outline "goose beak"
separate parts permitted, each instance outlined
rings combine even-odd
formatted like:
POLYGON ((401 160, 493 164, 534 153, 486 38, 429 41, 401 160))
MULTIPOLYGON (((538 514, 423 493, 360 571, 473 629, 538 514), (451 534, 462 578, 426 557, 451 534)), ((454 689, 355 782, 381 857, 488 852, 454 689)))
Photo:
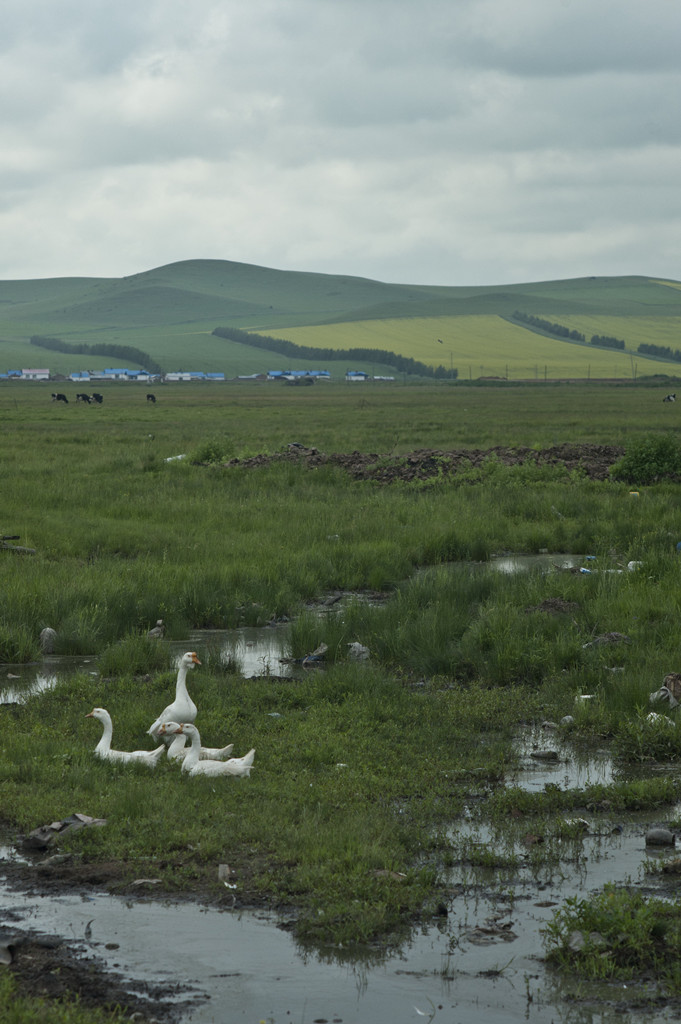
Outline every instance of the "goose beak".
POLYGON ((192 652, 192 659, 193 663, 201 665, 201 662, 195 652, 192 652))
POLYGON ((94 717, 93 713, 89 713, 84 716, 85 717, 94 717))

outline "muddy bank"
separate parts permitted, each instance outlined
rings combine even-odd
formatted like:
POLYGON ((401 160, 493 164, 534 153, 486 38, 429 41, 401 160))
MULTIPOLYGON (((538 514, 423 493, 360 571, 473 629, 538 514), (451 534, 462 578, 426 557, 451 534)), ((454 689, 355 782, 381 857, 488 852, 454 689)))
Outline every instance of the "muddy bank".
POLYGON ((117 1010, 138 1021, 173 1021, 180 1015, 175 997, 184 990, 181 985, 151 985, 145 982, 130 980, 106 967, 85 943, 73 943, 56 936, 50 936, 35 932, 16 933, 5 926, 0 937, 4 959, 12 958, 7 968, 13 975, 19 995, 63 1002, 78 1001, 80 1007, 103 1010, 117 1010))
POLYGON ((310 468, 327 465, 341 466, 353 479, 371 479, 385 483, 425 480, 438 476, 453 477, 464 471, 479 467, 488 459, 493 458, 508 466, 526 463, 542 466, 563 466, 568 471, 578 470, 591 479, 604 480, 609 478, 610 468, 624 455, 625 447, 612 445, 564 444, 541 450, 524 447, 496 447, 485 449, 459 449, 450 451, 430 449, 418 450, 399 456, 355 452, 327 454, 301 445, 291 445, 286 452, 269 455, 258 455, 251 458, 230 460, 226 465, 250 468, 277 462, 305 464, 310 468))

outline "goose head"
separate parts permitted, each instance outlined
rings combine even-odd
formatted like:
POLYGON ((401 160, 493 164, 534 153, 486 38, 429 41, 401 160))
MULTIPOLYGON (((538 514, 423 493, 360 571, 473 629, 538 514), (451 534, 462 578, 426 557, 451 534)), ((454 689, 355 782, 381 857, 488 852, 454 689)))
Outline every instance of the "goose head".
POLYGON ((96 707, 90 712, 84 716, 98 719, 101 721, 105 721, 110 719, 110 715, 106 709, 96 707))
POLYGON ((173 721, 169 721, 161 724, 160 728, 158 730, 158 735, 170 735, 183 733, 184 728, 183 724, 179 724, 173 721))
POLYGON ((179 664, 187 669, 193 669, 194 665, 202 663, 195 652, 187 652, 182 657, 179 664))

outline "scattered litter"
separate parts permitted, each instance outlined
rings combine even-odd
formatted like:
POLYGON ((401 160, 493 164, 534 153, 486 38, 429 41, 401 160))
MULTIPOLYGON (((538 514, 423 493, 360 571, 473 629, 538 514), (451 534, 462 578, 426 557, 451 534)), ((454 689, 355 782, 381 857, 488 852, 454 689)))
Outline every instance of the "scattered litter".
POLYGON ((370 656, 370 652, 369 648, 356 641, 354 642, 348 643, 348 653, 350 657, 356 660, 367 660, 370 656))
POLYGON ((670 874, 681 874, 681 858, 674 858, 663 863, 661 868, 662 872, 670 874))
POLYGON ((226 888, 236 889, 237 885, 228 881, 229 878, 232 874, 231 868, 226 864, 220 864, 218 867, 218 880, 222 881, 226 888))
POLYGON ((35 829, 23 840, 23 847, 35 849, 46 849, 57 836, 89 826, 102 826, 107 824, 107 819, 95 818, 79 813, 74 813, 69 817, 35 829))
POLYGON ((530 752, 530 757, 536 760, 549 761, 558 761, 558 752, 550 749, 546 749, 544 750, 538 750, 530 752))
POLYGON ((152 639, 162 639, 165 633, 165 626, 162 619, 156 621, 156 625, 147 632, 147 638, 152 639))
POLYGON ((56 631, 49 626, 42 629, 39 636, 41 650, 43 654, 53 654, 55 650, 55 645, 57 637, 56 631))
POLYGON ((130 884, 134 886, 151 885, 156 885, 162 883, 162 879, 158 878, 141 878, 134 881, 130 884))
POLYGON ((658 690, 651 693, 649 699, 650 703, 654 703, 664 701, 668 701, 670 709, 677 707, 681 701, 681 674, 677 673, 669 673, 664 677, 662 687, 658 690))
POLYGON ((565 726, 573 725, 575 720, 573 716, 568 714, 562 717, 560 721, 560 725, 565 726))
POLYGON ((590 826, 589 822, 585 819, 581 818, 574 818, 572 819, 565 819, 565 824, 569 826, 575 827, 579 827, 583 832, 590 832, 590 826))
POLYGON ((630 643, 630 637, 615 631, 613 631, 594 637, 593 640, 583 644, 581 648, 585 649, 591 647, 624 642, 626 643, 630 643))
POLYGON ((627 563, 627 569, 630 571, 635 571, 643 566, 643 562, 636 560, 632 560, 627 563))
POLYGON ((652 828, 646 833, 645 840, 646 845, 665 846, 673 846, 675 842, 674 834, 669 830, 665 828, 652 828))
POLYGON ((483 925, 479 925, 464 933, 466 939, 472 943, 479 945, 487 945, 499 940, 509 942, 515 940, 518 936, 512 930, 513 921, 502 922, 495 918, 487 918, 483 925))
POLYGON ((668 701, 670 709, 678 706, 679 702, 667 686, 662 686, 659 690, 652 692, 649 697, 649 703, 655 703, 664 701, 668 701))
POLYGON ((638 491, 630 491, 629 494, 630 497, 634 497, 638 498, 640 496, 640 492, 638 491))
POLYGON ((649 723, 657 725, 665 725, 675 727, 675 722, 667 716, 661 715, 651 711, 646 717, 646 719, 649 723))
POLYGON ((174 456, 165 458, 163 462, 168 462, 172 461, 181 460, 185 459, 188 456, 185 454, 181 454, 174 456))
POLYGON ((575 696, 575 703, 577 704, 581 703, 585 703, 594 698, 595 694, 579 694, 575 696))
POLYGON ((44 870, 51 871, 54 867, 72 860, 72 854, 54 854, 40 861, 36 866, 39 871, 44 870))
POLYGON ((307 655, 302 660, 302 664, 304 667, 308 667, 321 661, 323 661, 328 650, 328 645, 325 643, 321 643, 314 651, 307 655))

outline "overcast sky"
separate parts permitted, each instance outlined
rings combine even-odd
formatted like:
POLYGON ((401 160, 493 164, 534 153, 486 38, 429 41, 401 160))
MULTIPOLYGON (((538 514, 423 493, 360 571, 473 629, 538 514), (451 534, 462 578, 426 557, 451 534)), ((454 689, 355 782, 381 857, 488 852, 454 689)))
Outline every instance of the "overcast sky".
POLYGON ((641 274, 681 279, 681 4, 674 0, 273 0, 3 0, 0 53, 0 279, 83 275, 121 277, 187 258, 225 259, 283 269, 354 275, 388 281, 428 284, 498 284, 589 275, 641 274))

